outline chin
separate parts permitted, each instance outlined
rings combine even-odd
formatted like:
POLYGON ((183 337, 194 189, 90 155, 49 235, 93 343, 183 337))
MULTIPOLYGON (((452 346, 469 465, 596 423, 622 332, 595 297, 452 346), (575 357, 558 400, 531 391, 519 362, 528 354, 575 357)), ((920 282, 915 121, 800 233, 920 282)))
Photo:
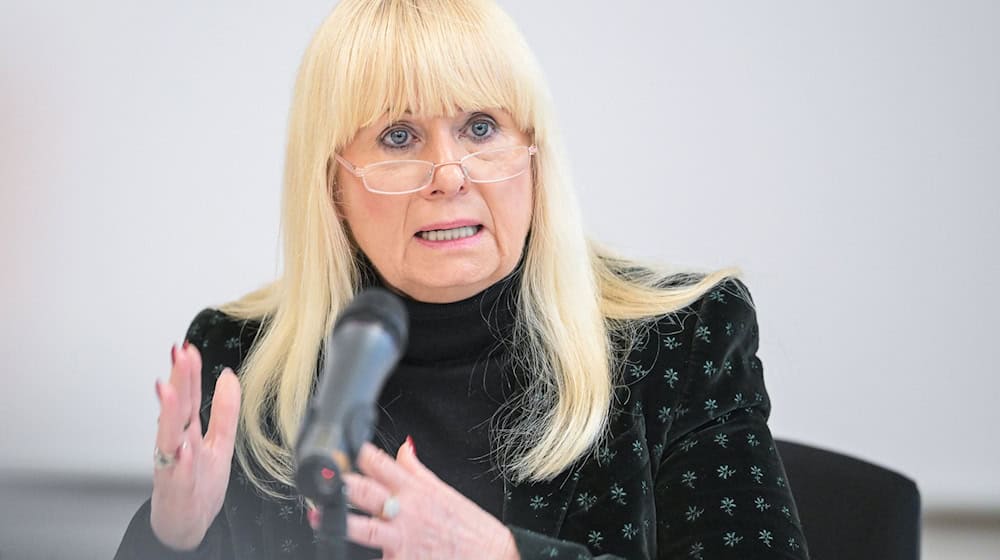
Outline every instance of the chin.
POLYGON ((444 303, 458 301, 469 298, 487 288, 491 283, 491 273, 480 269, 472 270, 463 269, 457 270, 448 270, 446 266, 444 270, 433 271, 411 283, 409 290, 404 290, 412 297, 418 300, 433 303, 444 303))

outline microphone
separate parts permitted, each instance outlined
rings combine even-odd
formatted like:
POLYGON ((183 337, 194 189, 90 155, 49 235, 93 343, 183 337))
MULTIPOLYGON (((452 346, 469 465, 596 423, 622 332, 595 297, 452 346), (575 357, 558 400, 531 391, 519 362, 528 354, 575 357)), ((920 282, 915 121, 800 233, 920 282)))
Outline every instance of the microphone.
POLYGON ((296 450, 297 466, 295 480, 300 493, 321 503, 334 503, 340 500, 342 473, 350 471, 361 445, 370 439, 376 417, 375 402, 389 374, 400 358, 408 337, 408 320, 406 310, 399 298, 382 289, 374 288, 360 293, 342 312, 324 345, 322 374, 317 391, 312 398, 297 441, 296 450))

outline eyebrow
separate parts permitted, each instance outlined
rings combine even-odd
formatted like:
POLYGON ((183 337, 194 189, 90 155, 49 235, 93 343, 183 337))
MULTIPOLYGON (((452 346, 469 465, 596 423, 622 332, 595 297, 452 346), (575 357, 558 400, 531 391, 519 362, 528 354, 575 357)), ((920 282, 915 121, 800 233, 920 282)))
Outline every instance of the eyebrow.
MULTIPOLYGON (((483 112, 488 112, 488 109, 479 109, 475 110, 456 111, 456 116, 467 116, 478 113, 483 112)), ((414 113, 410 109, 406 109, 402 114, 412 116, 414 113)), ((399 121, 391 121, 387 124, 391 124, 399 121)))
MULTIPOLYGON (((378 122, 370 124, 370 129, 373 130, 376 137, 383 131, 390 127, 407 121, 403 117, 402 119, 386 121, 383 125, 378 122)), ((455 115, 465 118, 475 113, 475 111, 461 111, 455 115)), ((411 116, 415 113, 409 110, 405 110, 402 116, 411 116)))

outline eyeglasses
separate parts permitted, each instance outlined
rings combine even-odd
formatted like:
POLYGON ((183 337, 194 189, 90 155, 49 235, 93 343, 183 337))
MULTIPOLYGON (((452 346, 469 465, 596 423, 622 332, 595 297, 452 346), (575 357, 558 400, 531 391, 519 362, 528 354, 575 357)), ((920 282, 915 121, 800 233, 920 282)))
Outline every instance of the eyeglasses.
POLYGON ((364 167, 356 167, 338 154, 334 157, 354 176, 361 178, 366 190, 374 193, 390 195, 398 195, 416 192, 429 186, 437 168, 449 165, 459 165, 466 179, 475 183, 497 183, 518 177, 528 170, 531 157, 537 153, 537 146, 512 146, 489 149, 468 154, 457 161, 437 163, 419 160, 394 160, 378 162, 364 167))

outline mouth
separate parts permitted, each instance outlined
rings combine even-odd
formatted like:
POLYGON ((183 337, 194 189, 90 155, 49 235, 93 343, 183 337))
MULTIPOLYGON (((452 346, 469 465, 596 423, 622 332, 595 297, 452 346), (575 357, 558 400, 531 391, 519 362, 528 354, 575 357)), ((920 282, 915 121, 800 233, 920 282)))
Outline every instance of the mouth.
POLYGON ((457 240, 471 237, 477 234, 484 227, 481 225, 471 225, 445 229, 437 229, 417 232, 416 236, 426 241, 436 242, 457 240))

